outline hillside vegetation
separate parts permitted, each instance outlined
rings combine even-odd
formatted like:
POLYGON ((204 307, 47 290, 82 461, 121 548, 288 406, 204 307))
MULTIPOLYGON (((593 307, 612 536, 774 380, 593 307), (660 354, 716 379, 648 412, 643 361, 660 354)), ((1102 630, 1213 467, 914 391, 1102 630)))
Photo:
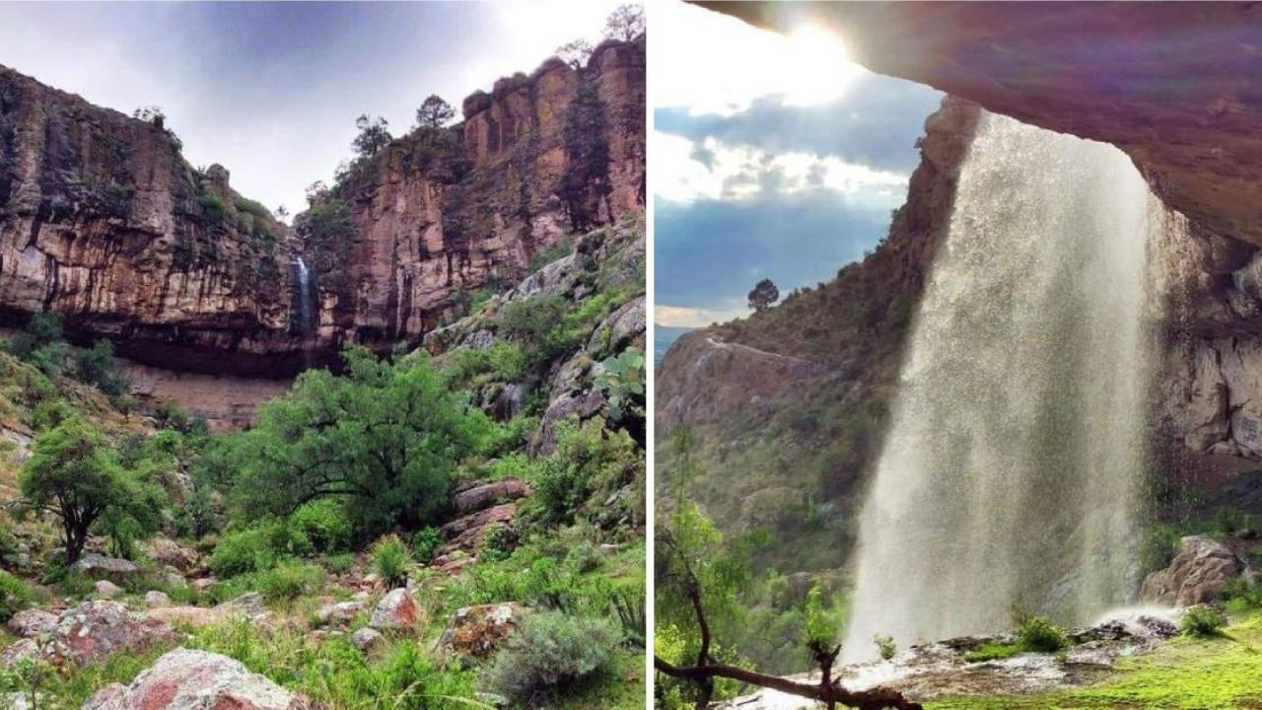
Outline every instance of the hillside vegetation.
POLYGON ((571 236, 572 249, 511 288, 468 295, 465 316, 432 335, 425 348, 382 357, 351 347, 339 373, 309 369, 284 395, 265 404, 253 429, 217 435, 173 405, 138 414, 106 346, 76 350, 61 338, 55 318, 40 316, 0 352, 0 495, 6 500, 0 538, 0 621, 11 622, 0 653, 0 688, 46 707, 79 707, 114 682, 127 685, 148 667, 165 668, 176 646, 224 654, 285 689, 327 708, 636 707, 643 705, 644 569, 643 219, 571 236), (75 640, 89 628, 90 646, 75 640))

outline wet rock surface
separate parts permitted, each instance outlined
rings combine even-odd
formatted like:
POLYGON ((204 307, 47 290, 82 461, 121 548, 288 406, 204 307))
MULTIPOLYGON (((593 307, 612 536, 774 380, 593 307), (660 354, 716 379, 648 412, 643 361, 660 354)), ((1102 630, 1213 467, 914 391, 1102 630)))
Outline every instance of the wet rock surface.
MULTIPOLYGON (((835 674, 846 688, 856 690, 882 686, 893 687, 917 702, 952 696, 988 695, 993 696, 1032 694, 1091 684, 1106 677, 1117 659, 1148 651, 1177 634, 1178 611, 1158 608, 1115 611, 1093 626, 1069 631, 1071 646, 1061 654, 1025 653, 1001 660, 967 662, 965 654, 987 642, 1012 642, 1012 636, 958 638, 909 648, 887 660, 841 666, 835 674)), ((719 705, 722 710, 807 710, 813 704, 806 699, 764 689, 719 705)), ((803 674, 792 678, 805 682, 819 682, 818 674, 803 674)))
POLYGON ((1210 602, 1217 599, 1230 581, 1240 576, 1245 570, 1245 565, 1229 546, 1221 542, 1200 536, 1187 536, 1180 541, 1179 549, 1170 565, 1164 569, 1151 573, 1144 581, 1140 597, 1144 602, 1189 606, 1210 602))

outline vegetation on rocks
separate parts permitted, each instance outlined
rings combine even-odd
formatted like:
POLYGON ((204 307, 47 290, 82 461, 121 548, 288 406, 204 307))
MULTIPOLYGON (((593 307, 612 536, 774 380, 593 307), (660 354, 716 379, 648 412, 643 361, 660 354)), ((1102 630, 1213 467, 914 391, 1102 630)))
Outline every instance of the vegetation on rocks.
POLYGON ((0 424, 30 441, 0 450, 4 489, 15 518, 0 517, 0 617, 39 608, 63 615, 62 605, 108 596, 149 623, 174 629, 135 647, 81 664, 39 658, 0 673, 0 690, 40 693, 51 706, 77 707, 109 682, 127 683, 176 645, 224 654, 289 690, 334 708, 393 706, 413 708, 526 707, 640 707, 643 698, 644 588, 644 449, 628 422, 643 415, 642 323, 628 332, 612 316, 643 295, 637 221, 571 241, 593 251, 562 269, 559 284, 533 296, 494 296, 449 328, 461 337, 488 329, 489 340, 439 351, 399 351, 383 357, 350 348, 343 371, 310 370, 285 394, 262 407, 257 427, 215 436, 176 406, 120 411, 101 390, 115 364, 104 347, 85 352, 83 367, 52 367, 61 352, 74 353, 41 318, 12 348, 27 360, 0 352, 0 424), (443 650, 442 633, 459 609, 512 602, 525 610, 520 628, 491 641, 484 656, 469 657, 443 650), (500 412, 492 395, 510 388, 520 393, 521 406, 500 412), (566 414, 554 403, 576 396, 600 405, 566 414), (512 496, 473 494, 498 481, 512 496), (554 318, 540 321, 530 308, 541 308, 554 318))

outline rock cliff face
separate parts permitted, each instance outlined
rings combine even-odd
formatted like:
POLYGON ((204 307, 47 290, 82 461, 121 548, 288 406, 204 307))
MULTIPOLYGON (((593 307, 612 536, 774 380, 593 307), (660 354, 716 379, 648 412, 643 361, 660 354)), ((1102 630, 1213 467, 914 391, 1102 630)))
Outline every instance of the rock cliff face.
POLYGON ((413 340, 439 325, 458 297, 493 283, 509 283, 523 276, 531 257, 589 226, 612 223, 627 214, 643 210, 645 173, 644 102, 645 53, 643 39, 633 44, 610 41, 601 45, 581 72, 556 59, 547 61, 531 76, 520 74, 497 81, 491 94, 477 92, 463 102, 465 121, 457 130, 462 148, 454 155, 445 155, 433 136, 421 132, 394 141, 377 159, 343 181, 330 199, 347 207, 355 228, 343 254, 309 243, 319 296, 317 342, 329 346, 348 340, 388 346, 400 340, 413 340), (596 147, 598 155, 578 154, 583 147, 596 147), (587 176, 576 188, 569 181, 587 176))
POLYGON ((160 390, 204 416, 221 421, 247 421, 266 383, 215 389, 235 378, 286 379, 305 367, 332 362, 346 342, 386 348, 399 341, 419 342, 421 335, 453 317, 473 290, 521 278, 533 256, 581 232, 644 209, 644 37, 635 42, 605 41, 582 69, 551 59, 530 76, 516 74, 465 100, 463 123, 449 130, 412 133, 395 140, 374 158, 357 164, 333 189, 335 228, 312 234, 315 209, 295 218, 296 230, 276 222, 264 207, 233 192, 224 167, 194 170, 181 156, 178 141, 158 120, 133 120, 0 66, 0 325, 19 326, 33 312, 48 310, 64 314, 68 332, 74 339, 110 338, 121 355, 136 363, 147 393, 160 390))
POLYGON ((1262 7, 1248 3, 1171 3, 1144 7, 1128 3, 798 3, 700 3, 704 6, 771 29, 789 29, 805 21, 836 31, 853 59, 874 71, 928 84, 1033 125, 1114 144, 1129 155, 1157 195, 1181 222, 1177 237, 1162 247, 1171 282, 1157 422, 1169 464, 1182 474, 1208 463, 1203 453, 1256 457, 1262 454, 1262 282, 1262 159, 1262 64, 1258 60, 1262 7))
POLYGON ((700 2, 704 6, 771 29, 790 29, 806 20, 839 34, 851 58, 876 72, 927 84, 1030 124, 1113 144, 1128 153, 1164 202, 1212 232, 1262 246, 1262 183, 1255 178, 1262 159, 1262 92, 1258 87, 1262 5, 1244 2, 1138 4, 1123 2, 1030 3, 818 2, 796 4, 700 2))

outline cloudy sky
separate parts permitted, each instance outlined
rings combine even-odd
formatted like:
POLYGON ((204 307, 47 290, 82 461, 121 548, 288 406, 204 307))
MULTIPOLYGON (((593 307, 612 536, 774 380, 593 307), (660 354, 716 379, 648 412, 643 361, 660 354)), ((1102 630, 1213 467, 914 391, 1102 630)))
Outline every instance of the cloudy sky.
POLYGON ((283 203, 292 210, 304 206, 304 187, 317 179, 329 180, 339 162, 349 155, 355 117, 366 112, 386 117, 397 134, 411 126, 417 105, 430 93, 440 94, 458 109, 463 98, 476 89, 489 89, 496 78, 519 71, 530 72, 562 44, 579 36, 598 40, 606 17, 619 0, 537 0, 529 2, 445 3, 0 3, 0 63, 104 106, 130 113, 138 106, 160 105, 185 146, 184 153, 193 165, 222 164, 230 170, 233 187, 273 208, 283 203))
POLYGON ((785 294, 793 288, 829 280, 841 265, 861 257, 887 230, 891 213, 905 198, 907 181, 919 158, 913 144, 922 133, 924 119, 939 104, 942 94, 925 86, 873 74, 846 60, 844 47, 822 31, 805 25, 787 36, 754 29, 737 20, 675 1, 652 5, 650 17, 650 91, 656 124, 651 138, 650 169, 655 208, 656 319, 662 325, 698 326, 747 314, 746 295, 755 282, 769 276, 785 294))

